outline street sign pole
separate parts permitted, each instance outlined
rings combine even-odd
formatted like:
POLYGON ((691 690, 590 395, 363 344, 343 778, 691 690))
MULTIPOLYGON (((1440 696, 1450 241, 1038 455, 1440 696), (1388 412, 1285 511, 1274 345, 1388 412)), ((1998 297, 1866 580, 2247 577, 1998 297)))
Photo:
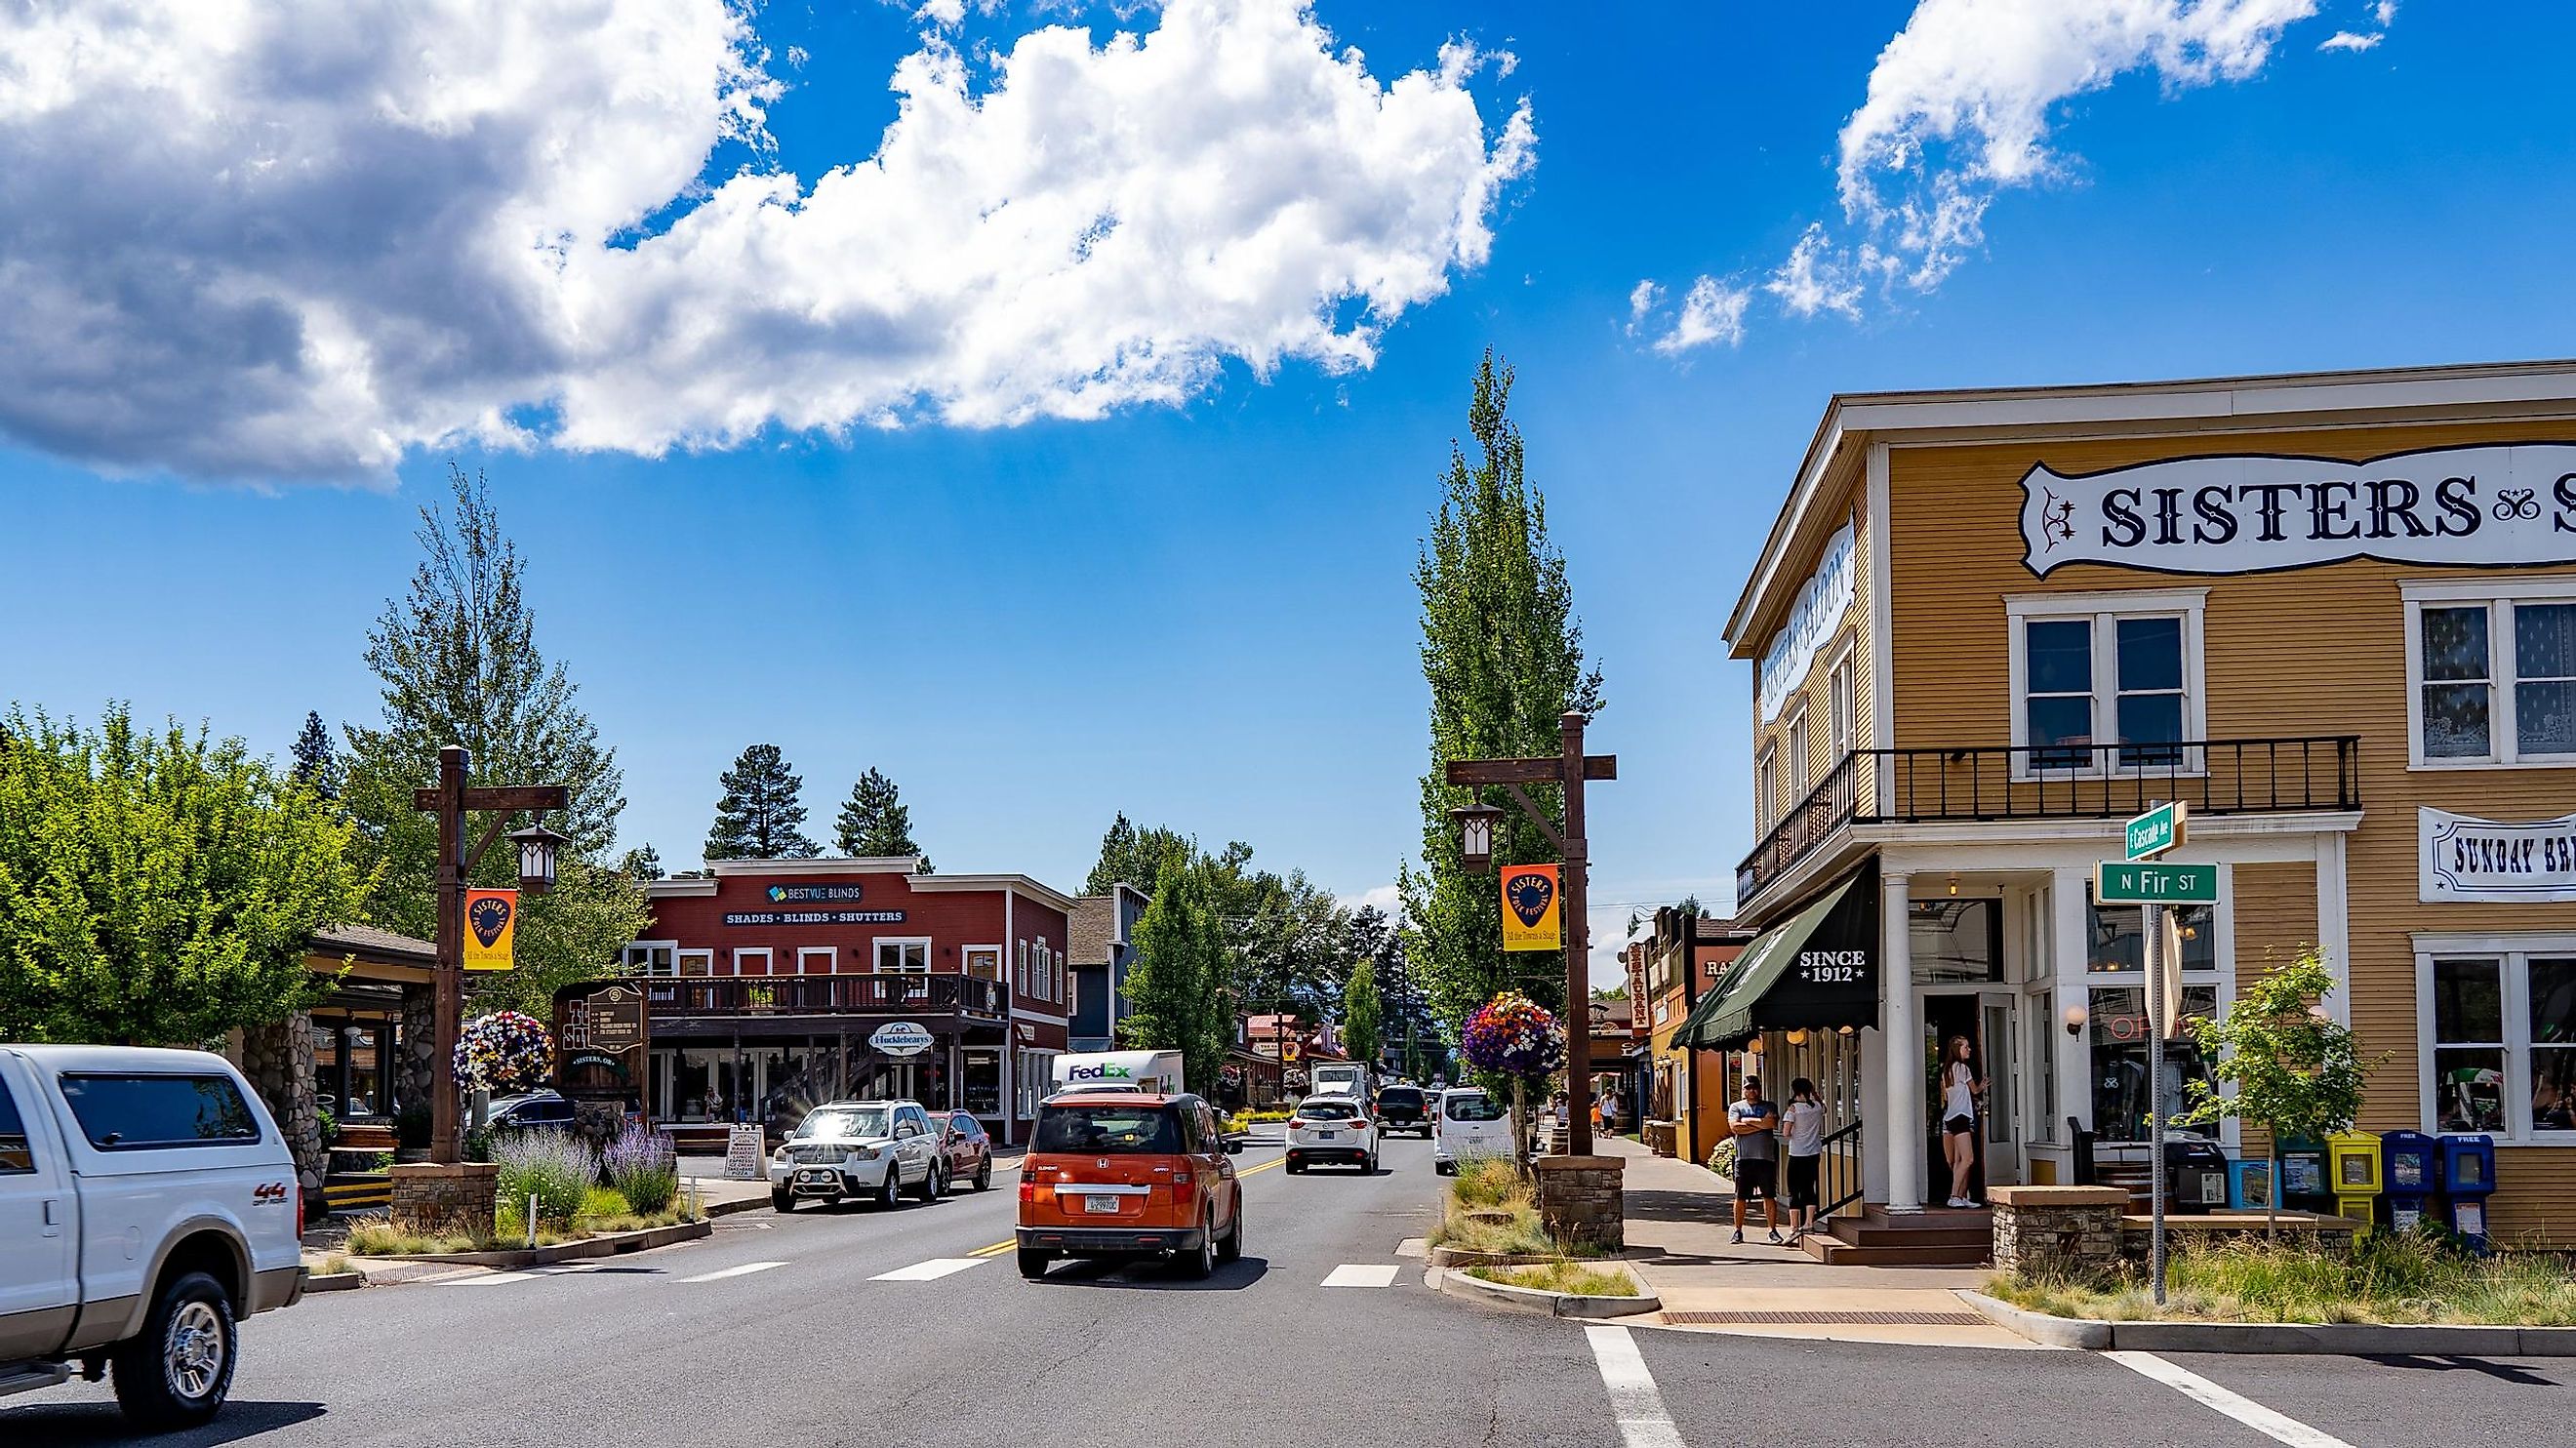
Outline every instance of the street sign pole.
POLYGON ((2153 1301, 2160 1307, 2166 1303, 2166 1196, 2167 1186, 2165 1106, 2162 1093, 2165 1034, 2170 1025, 2166 1017, 2164 914, 2166 906, 2151 904, 2143 907, 2143 943, 2146 980, 2145 1003, 2149 1017, 2148 1092, 2151 1129, 2151 1266, 2153 1301))

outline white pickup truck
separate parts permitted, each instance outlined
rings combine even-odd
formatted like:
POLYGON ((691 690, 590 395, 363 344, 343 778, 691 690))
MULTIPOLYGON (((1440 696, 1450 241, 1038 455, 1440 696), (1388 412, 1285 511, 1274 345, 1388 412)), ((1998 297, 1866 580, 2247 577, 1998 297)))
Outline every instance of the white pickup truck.
POLYGON ((131 1420, 156 1429, 202 1423, 222 1406, 234 1375, 239 1317, 295 1303, 303 1293, 301 1190, 284 1136, 247 1082, 223 1057, 196 1051, 90 1046, 0 1045, 0 1395, 61 1384, 77 1370, 93 1381, 113 1367, 115 1395, 131 1420))

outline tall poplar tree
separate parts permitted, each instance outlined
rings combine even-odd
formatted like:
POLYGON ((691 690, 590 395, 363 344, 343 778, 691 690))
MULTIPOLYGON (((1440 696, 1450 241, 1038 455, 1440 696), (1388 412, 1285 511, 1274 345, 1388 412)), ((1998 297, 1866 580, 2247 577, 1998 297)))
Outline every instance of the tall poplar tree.
POLYGON ((1374 975, 1375 963, 1369 955, 1360 955, 1355 961, 1344 990, 1343 1011, 1343 1043, 1351 1058, 1375 1066, 1380 1053, 1381 1002, 1374 975))
MULTIPOLYGON (((374 726, 349 725, 343 803, 358 824, 355 849, 376 882, 363 911, 366 922, 426 940, 435 936, 437 823, 414 805, 414 790, 435 784, 440 747, 453 743, 466 747, 475 784, 562 784, 569 790, 570 805, 546 821, 567 836, 553 890, 523 898, 515 931, 514 970, 470 977, 475 1009, 512 1007, 545 1017, 557 986, 610 973, 650 918, 641 887, 610 856, 624 797, 613 750, 601 745, 562 663, 548 662, 536 644, 533 614, 523 594, 523 559, 501 528, 484 479, 451 466, 449 508, 423 508, 417 537, 423 553, 405 597, 389 600, 368 636, 367 661, 380 680, 383 714, 374 726)), ((487 850, 471 883, 492 888, 517 884, 516 852, 504 846, 487 850)))
POLYGON ((1227 991, 1228 961, 1223 929, 1212 904, 1205 868, 1198 863, 1168 859, 1153 885, 1153 898, 1133 931, 1133 956, 1125 989, 1133 1013, 1119 1024, 1126 1044, 1141 1049, 1183 1051, 1189 1088, 1204 1093, 1213 1083, 1232 1039, 1232 1000, 1227 991))
POLYGON ((704 860, 812 858, 820 854, 820 846, 801 831, 808 814, 801 801, 801 778, 792 772, 777 745, 764 743, 748 746, 719 778, 723 793, 703 850, 704 860))
MULTIPOLYGON (((1562 952, 1503 953, 1500 949, 1500 900, 1493 876, 1466 873, 1450 810, 1477 802, 1477 792, 1445 783, 1448 762, 1481 757, 1551 755, 1560 751, 1559 718, 1568 709, 1595 715, 1603 705, 1602 674, 1587 665, 1563 557, 1548 539, 1543 495, 1526 480, 1522 436, 1506 412, 1514 374, 1488 350, 1476 374, 1469 414, 1474 460, 1454 441, 1442 499, 1420 549, 1415 577, 1422 602, 1422 664, 1430 696, 1430 766, 1420 783, 1424 865, 1400 872, 1410 967, 1437 1015, 1453 1032, 1498 989, 1517 988, 1545 1005, 1565 1004, 1562 952)), ((1512 801, 1488 800, 1506 810, 1493 846, 1497 865, 1556 860, 1555 849, 1512 801)), ((1561 789, 1531 786, 1529 795, 1561 822, 1561 789)))
POLYGON ((836 842, 842 855, 854 857, 917 857, 919 874, 932 874, 933 867, 911 835, 908 805, 901 804, 899 787, 880 771, 870 767, 854 785, 836 818, 836 842))

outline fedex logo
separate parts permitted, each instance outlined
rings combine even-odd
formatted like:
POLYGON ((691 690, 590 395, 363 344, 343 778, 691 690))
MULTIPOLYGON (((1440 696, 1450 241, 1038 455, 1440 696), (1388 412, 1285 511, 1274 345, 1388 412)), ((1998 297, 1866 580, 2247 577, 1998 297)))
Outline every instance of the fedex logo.
POLYGON ((1113 1063, 1093 1066, 1075 1066, 1068 1069, 1067 1076, 1068 1081, 1092 1081, 1118 1079, 1123 1080, 1133 1079, 1132 1073, 1127 1067, 1113 1063))

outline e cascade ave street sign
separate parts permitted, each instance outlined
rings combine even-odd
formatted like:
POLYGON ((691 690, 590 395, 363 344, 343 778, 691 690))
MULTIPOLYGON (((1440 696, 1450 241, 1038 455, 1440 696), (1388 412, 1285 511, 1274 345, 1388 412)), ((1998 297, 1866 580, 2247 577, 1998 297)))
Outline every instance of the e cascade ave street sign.
POLYGON ((2094 886, 2096 904, 2180 905, 2218 903, 2218 867, 2213 864, 2180 864, 2133 862, 2104 862, 2097 864, 2094 886))
POLYGON ((2125 827, 2125 855, 2128 862, 2137 862, 2151 859, 2183 843, 2187 832, 2187 805, 2179 800, 2159 806, 2127 821, 2125 827))

